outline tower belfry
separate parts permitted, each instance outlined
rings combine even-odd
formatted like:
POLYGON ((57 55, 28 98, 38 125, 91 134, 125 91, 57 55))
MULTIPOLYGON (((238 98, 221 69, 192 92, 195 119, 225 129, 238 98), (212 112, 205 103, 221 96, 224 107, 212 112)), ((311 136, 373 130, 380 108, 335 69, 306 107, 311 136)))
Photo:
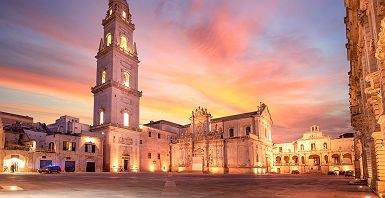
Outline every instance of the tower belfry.
POLYGON ((132 21, 128 3, 124 0, 109 0, 108 7, 105 18, 102 21, 104 32, 99 44, 98 52, 96 56, 97 62, 96 85, 91 89, 94 96, 94 111, 92 131, 99 133, 103 136, 104 147, 103 152, 103 163, 104 171, 133 170, 137 170, 139 166, 139 148, 138 144, 140 135, 139 124, 139 103, 142 92, 138 91, 138 64, 139 62, 133 36, 135 26, 132 21))
POLYGON ((106 13, 106 17, 101 21, 104 28, 104 34, 100 42, 98 52, 96 56, 97 62, 96 86, 91 89, 94 96, 94 117, 93 122, 94 126, 106 124, 110 124, 132 128, 139 128, 139 99, 142 93, 138 91, 138 64, 139 62, 136 49, 136 45, 133 41, 133 33, 136 27, 132 22, 128 4, 125 0, 109 0, 109 6, 106 13))

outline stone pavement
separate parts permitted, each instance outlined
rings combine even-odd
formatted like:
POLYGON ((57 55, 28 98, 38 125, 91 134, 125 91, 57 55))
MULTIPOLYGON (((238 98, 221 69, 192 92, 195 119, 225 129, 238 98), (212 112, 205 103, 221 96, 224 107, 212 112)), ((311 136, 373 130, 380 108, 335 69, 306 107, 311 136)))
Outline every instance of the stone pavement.
POLYGON ((91 198, 108 197, 186 197, 190 198, 207 197, 240 197, 245 198, 249 197, 268 198, 289 198, 293 197, 308 198, 373 198, 377 197, 375 194, 371 193, 369 188, 365 186, 360 186, 348 185, 349 178, 338 176, 314 175, 221 175, 166 173, 73 173, 47 174, 19 174, 0 174, 0 197, 18 198, 73 197, 71 198, 84 197, 91 198))

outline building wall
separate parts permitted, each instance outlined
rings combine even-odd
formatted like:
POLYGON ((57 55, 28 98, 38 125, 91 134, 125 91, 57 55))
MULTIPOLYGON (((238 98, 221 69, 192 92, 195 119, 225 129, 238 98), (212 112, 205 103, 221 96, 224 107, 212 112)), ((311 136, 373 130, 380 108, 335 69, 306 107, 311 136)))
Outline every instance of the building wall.
POLYGON ((176 133, 161 130, 148 127, 143 127, 141 134, 140 140, 140 170, 142 171, 157 172, 161 171, 165 172, 170 170, 170 163, 171 165, 170 156, 170 147, 171 141, 176 139, 177 135, 176 133), (151 137, 149 136, 151 132, 151 137))
POLYGON ((355 130, 355 134, 354 138, 356 155, 355 154, 356 176, 361 179, 365 179, 370 187, 378 192, 385 192, 385 169, 381 168, 385 166, 385 150, 382 145, 384 140, 384 104, 383 100, 384 96, 385 74, 385 19, 385 2, 378 0, 345 0, 346 11, 345 23, 348 43, 346 44, 347 50, 347 56, 350 63, 349 80, 350 109, 351 113, 351 124, 355 130))
POLYGON ((286 143, 274 144, 273 150, 274 162, 273 171, 279 173, 290 173, 294 170, 297 170, 301 173, 306 173, 311 172, 327 174, 328 172, 337 170, 340 171, 354 170, 354 165, 353 161, 354 153, 353 138, 347 138, 333 139, 321 132, 318 126, 312 126, 310 132, 305 132, 302 138, 290 143, 286 143), (317 130, 313 130, 314 127, 317 127, 317 130))

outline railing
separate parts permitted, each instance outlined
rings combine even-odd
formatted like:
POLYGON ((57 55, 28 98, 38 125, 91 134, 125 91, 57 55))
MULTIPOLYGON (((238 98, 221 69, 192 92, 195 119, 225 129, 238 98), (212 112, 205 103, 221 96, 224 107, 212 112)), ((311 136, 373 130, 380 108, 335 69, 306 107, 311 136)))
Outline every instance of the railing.
POLYGON ((5 146, 5 150, 20 150, 29 151, 30 149, 30 147, 18 145, 10 144, 5 146))

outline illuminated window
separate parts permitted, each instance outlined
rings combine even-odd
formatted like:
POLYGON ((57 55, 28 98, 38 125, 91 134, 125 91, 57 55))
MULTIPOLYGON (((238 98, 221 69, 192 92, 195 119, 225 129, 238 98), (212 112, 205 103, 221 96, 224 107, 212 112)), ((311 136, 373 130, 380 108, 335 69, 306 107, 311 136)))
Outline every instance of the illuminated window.
POLYGON ((104 112, 102 111, 100 111, 99 115, 100 121, 100 125, 104 124, 104 112))
POLYGON ((130 81, 129 83, 130 79, 130 74, 129 73, 125 71, 124 73, 123 71, 123 85, 127 87, 131 86, 130 85, 130 81))
POLYGON ((103 85, 106 81, 106 70, 104 70, 102 71, 101 80, 101 81, 103 85))
POLYGON ((111 17, 112 13, 112 9, 109 9, 109 14, 111 17))
POLYGON ((107 39, 106 44, 108 46, 110 46, 112 43, 112 37, 111 33, 108 33, 106 37, 106 41, 107 39))
POLYGON ((124 119, 124 126, 129 126, 129 117, 128 113, 124 113, 124 117, 123 115, 124 119))
POLYGON ((122 12, 122 16, 125 20, 127 16, 127 15, 125 11, 122 12))
POLYGON ((121 36, 121 38, 120 47, 126 51, 127 51, 127 38, 125 36, 121 36))

